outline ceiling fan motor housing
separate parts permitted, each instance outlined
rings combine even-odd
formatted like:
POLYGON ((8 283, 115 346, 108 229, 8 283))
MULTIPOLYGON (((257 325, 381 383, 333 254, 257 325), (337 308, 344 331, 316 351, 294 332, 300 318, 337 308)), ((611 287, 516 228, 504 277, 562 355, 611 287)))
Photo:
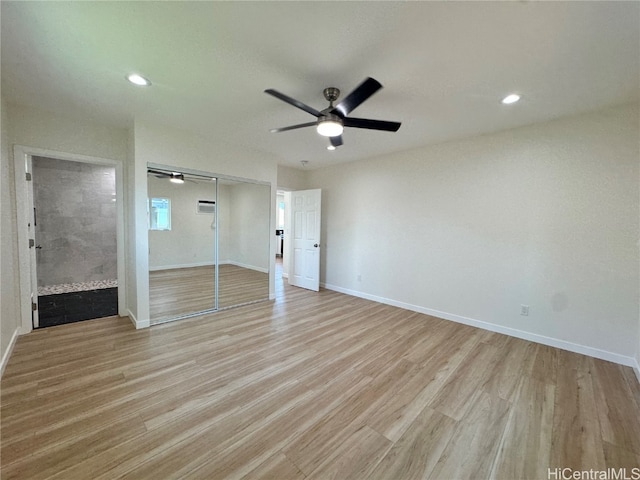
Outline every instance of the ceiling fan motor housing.
POLYGON ((338 99, 340 94, 340 90, 338 88, 334 87, 328 87, 323 90, 323 94, 326 100, 330 102, 331 104, 338 99))

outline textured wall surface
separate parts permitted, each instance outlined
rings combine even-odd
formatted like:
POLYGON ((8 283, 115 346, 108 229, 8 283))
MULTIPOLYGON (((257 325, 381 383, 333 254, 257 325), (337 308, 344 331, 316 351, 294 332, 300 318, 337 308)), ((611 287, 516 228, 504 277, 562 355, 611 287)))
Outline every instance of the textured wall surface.
POLYGON ((34 203, 37 210, 36 243, 42 247, 37 253, 38 281, 39 286, 113 279, 117 278, 115 171, 113 167, 35 157, 33 163, 34 203))

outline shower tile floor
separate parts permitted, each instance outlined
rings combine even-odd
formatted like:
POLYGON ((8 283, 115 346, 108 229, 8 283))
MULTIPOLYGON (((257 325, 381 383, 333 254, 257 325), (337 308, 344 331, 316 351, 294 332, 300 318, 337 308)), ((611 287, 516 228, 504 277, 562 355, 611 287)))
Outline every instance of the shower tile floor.
POLYGON ((117 287, 117 280, 113 279, 114 280, 106 280, 94 281, 79 283, 62 284, 46 286, 38 286, 38 296, 45 295, 67 293, 100 289, 112 288, 117 287))
POLYGON ((38 298, 39 328, 117 315, 117 280, 107 281, 67 284, 44 287, 38 287, 38 298))

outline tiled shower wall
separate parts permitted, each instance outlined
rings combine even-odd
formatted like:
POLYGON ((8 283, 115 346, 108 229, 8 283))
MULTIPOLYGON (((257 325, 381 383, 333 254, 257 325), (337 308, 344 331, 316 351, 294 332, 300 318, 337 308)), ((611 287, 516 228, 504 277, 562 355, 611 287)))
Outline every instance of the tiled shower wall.
POLYGON ((43 286, 111 280, 117 278, 115 169, 111 167, 38 157, 33 157, 33 172, 34 204, 36 208, 36 245, 43 247, 37 250, 37 265, 38 285, 43 286))

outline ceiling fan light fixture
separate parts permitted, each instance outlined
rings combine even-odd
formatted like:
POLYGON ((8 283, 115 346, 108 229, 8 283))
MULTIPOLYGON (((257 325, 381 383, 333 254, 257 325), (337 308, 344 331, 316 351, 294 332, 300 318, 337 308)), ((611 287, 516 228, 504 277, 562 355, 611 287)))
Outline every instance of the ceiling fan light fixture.
POLYGON ((340 136, 343 132, 343 125, 341 120, 338 116, 329 114, 321 118, 317 125, 317 130, 318 134, 328 137, 333 137, 340 136))
POLYGON ((184 175, 179 173, 171 173, 170 180, 170 182, 177 184, 183 184, 184 182, 184 175))

